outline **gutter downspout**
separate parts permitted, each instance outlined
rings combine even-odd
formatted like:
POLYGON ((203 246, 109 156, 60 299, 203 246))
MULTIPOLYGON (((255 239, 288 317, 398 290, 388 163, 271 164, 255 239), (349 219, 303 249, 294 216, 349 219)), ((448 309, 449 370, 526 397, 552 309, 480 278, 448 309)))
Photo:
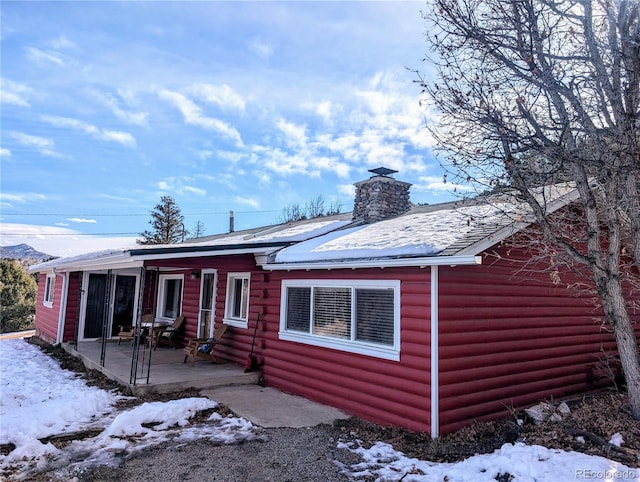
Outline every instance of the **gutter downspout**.
POLYGON ((61 299, 60 303, 59 316, 57 328, 56 340, 56 344, 59 344, 63 342, 64 334, 64 329, 66 321, 66 313, 68 297, 68 273, 62 273, 63 283, 61 293, 61 299))
POLYGON ((431 361, 431 405, 430 409, 431 417, 431 437, 435 439, 439 437, 439 344, 438 340, 439 320, 439 295, 438 266, 431 266, 431 361))

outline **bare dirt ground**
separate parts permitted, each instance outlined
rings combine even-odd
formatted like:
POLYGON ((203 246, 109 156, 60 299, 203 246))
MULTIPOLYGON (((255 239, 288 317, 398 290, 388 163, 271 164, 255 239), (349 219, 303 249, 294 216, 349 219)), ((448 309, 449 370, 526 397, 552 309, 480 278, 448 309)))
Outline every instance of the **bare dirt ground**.
MULTIPOLYGON (((256 457, 254 470, 263 470, 262 476, 250 480, 315 480, 302 474, 324 473, 325 480, 343 480, 335 462, 354 463, 346 450, 341 453, 335 449, 338 440, 362 439, 362 445, 367 447, 378 441, 390 443, 396 449, 411 457, 437 462, 455 462, 479 453, 490 453, 504 444, 518 441, 547 447, 598 455, 620 462, 630 467, 640 467, 640 423, 632 418, 625 393, 607 391, 566 401, 571 411, 556 420, 537 424, 523 412, 514 411, 513 415, 506 419, 488 422, 479 422, 433 441, 428 434, 412 432, 396 427, 384 427, 355 418, 339 421, 332 426, 322 426, 312 429, 267 430, 267 435, 262 441, 248 442, 235 449, 256 457), (299 438, 305 451, 291 454, 291 439, 299 438), (621 434, 624 442, 620 448, 607 442, 615 432, 621 434), (288 450, 270 447, 266 440, 270 438, 274 444, 284 443, 288 450), (264 451, 266 456, 262 463, 259 454, 264 451), (245 446, 255 444, 252 449, 245 446)), ((119 385, 93 370, 87 370, 81 362, 61 349, 33 339, 29 339, 59 361, 62 367, 80 373, 88 383, 109 390, 122 390, 119 385)), ((105 469, 80 480, 133 480, 144 473, 135 472, 149 466, 143 460, 133 461, 129 460, 118 469, 105 469)), ((198 395, 197 390, 163 395, 150 395, 125 402, 129 405, 198 395)), ((241 461, 226 475, 242 477, 242 471, 247 469, 246 458, 240 457, 241 461)), ((223 461, 236 460, 233 447, 217 447, 218 452, 224 453, 223 461)), ((137 455, 133 459, 157 456, 161 459, 163 448, 137 455)), ((200 455, 211 449, 194 442, 192 449, 200 455)), ((182 471, 182 480, 199 480, 188 475, 195 473, 191 470, 182 471)), ((207 460, 211 462, 216 456, 210 453, 207 460)), ((555 407, 559 401, 547 401, 555 407)), ((215 477, 208 480, 223 480, 215 477)))

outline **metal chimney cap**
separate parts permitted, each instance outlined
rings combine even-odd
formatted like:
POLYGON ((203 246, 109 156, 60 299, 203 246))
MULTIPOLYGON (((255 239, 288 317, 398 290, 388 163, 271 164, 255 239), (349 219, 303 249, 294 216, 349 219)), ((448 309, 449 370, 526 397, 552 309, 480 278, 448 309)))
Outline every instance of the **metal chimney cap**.
POLYGON ((392 174, 399 172, 385 167, 380 167, 378 168, 369 170, 368 172, 370 172, 376 175, 376 176, 387 177, 392 174))

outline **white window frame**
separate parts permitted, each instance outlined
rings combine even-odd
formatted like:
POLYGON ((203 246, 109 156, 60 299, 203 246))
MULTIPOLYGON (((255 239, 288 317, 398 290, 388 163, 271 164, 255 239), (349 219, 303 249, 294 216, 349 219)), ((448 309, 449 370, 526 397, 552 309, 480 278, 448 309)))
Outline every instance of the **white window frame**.
POLYGON ((297 280, 282 280, 281 287, 280 320, 279 339, 359 354, 396 361, 400 361, 400 280, 337 280, 305 279, 297 280), (286 325, 287 303, 287 293, 289 287, 332 288, 346 288, 351 289, 353 294, 355 288, 366 289, 394 289, 394 334, 393 345, 385 345, 357 340, 340 339, 287 329, 286 325))
POLYGON ((44 307, 52 308, 54 301, 55 281, 56 275, 52 273, 47 273, 45 283, 43 302, 44 307))
POLYGON ((225 303, 225 314, 223 322, 228 325, 241 328, 248 328, 249 307, 249 303, 251 287, 251 272, 231 272, 227 274, 226 298, 225 303), (235 281, 239 279, 247 279, 248 287, 246 297, 246 299, 241 299, 241 305, 245 305, 245 316, 233 316, 233 308, 235 304, 236 296, 235 281))
POLYGON ((173 322, 175 318, 162 316, 166 293, 165 282, 169 280, 181 280, 181 287, 179 308, 176 317, 181 315, 184 297, 184 274, 160 274, 158 281, 158 293, 156 309, 156 319, 169 322, 173 322))

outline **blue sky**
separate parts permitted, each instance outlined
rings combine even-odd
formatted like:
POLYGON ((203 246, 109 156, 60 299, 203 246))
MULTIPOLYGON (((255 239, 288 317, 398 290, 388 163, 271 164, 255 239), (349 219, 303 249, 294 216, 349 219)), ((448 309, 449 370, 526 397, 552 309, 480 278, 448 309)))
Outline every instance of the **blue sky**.
POLYGON ((453 198, 441 181, 443 172, 430 153, 431 140, 425 128, 427 112, 419 105, 420 90, 410 69, 427 71, 422 2, 20 2, 2 1, 1 212, 3 246, 23 241, 12 234, 38 234, 41 240, 68 244, 69 236, 42 237, 43 233, 133 236, 148 228, 149 213, 164 193, 173 196, 185 216, 185 227, 190 230, 199 219, 210 234, 227 231, 229 210, 234 210, 237 230, 276 222, 285 206, 323 196, 326 204, 341 203, 344 212, 352 209, 353 183, 369 176, 368 169, 385 166, 399 171, 396 178, 413 183, 412 201, 433 203, 453 198))

